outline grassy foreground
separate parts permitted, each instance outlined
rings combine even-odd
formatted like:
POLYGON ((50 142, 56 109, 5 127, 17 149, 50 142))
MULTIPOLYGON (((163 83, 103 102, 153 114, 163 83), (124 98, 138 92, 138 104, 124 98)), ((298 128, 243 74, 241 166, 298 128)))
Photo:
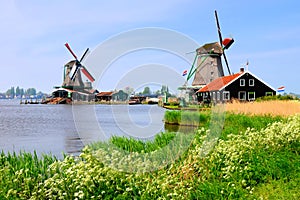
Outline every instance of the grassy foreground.
POLYGON ((92 147, 86 147, 80 157, 66 157, 60 161, 50 157, 37 158, 37 156, 25 153, 9 155, 0 154, 0 199, 133 199, 264 199, 300 199, 300 181, 300 115, 296 115, 287 119, 269 116, 252 116, 228 113, 226 116, 225 125, 221 136, 212 150, 204 157, 202 144, 209 145, 211 141, 206 140, 210 132, 206 127, 198 130, 188 150, 174 162, 162 167, 158 170, 149 172, 128 173, 119 171, 109 165, 117 166, 126 163, 135 166, 140 169, 147 168, 147 156, 142 160, 133 159, 137 153, 147 155, 158 151, 175 138, 174 134, 161 134, 152 142, 141 143, 132 139, 120 138, 114 138, 107 144, 96 144, 92 147), (120 153, 111 148, 110 144, 130 152, 122 157, 120 153), (105 148, 95 149, 97 145, 102 146, 108 145, 105 148))

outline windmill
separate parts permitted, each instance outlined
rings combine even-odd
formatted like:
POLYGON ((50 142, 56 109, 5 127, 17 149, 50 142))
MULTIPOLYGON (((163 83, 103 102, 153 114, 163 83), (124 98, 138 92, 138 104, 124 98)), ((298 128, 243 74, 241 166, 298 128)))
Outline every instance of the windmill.
POLYGON ((218 34, 219 38, 219 42, 207 43, 202 46, 196 50, 196 55, 194 61, 190 70, 187 77, 188 82, 194 74, 194 79, 192 85, 195 91, 200 88, 217 78, 224 76, 224 72, 221 59, 221 55, 224 58, 227 68, 229 75, 231 75, 231 73, 227 58, 225 54, 225 50, 227 50, 232 44, 234 42, 234 38, 225 38, 223 41, 220 26, 218 18, 217 11, 215 11, 215 15, 218 34), (196 63, 197 60, 197 65, 196 63))
POLYGON ((64 79, 62 87, 65 88, 74 90, 78 90, 91 89, 91 82, 96 81, 93 77, 88 71, 85 66, 84 66, 80 63, 83 61, 87 54, 89 50, 89 48, 86 49, 86 50, 79 61, 77 57, 70 47, 68 43, 65 44, 66 47, 73 56, 76 59, 67 63, 64 67, 64 79), (85 75, 90 82, 87 82, 83 83, 82 79, 81 72, 85 75))

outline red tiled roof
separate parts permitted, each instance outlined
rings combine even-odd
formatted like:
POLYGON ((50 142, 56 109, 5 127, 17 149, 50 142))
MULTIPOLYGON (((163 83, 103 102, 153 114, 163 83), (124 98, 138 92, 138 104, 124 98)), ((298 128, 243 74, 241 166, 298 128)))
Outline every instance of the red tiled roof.
POLYGON ((97 94, 98 98, 100 96, 110 96, 114 93, 112 92, 99 92, 101 93, 97 94))
POLYGON ((216 91, 220 90, 221 88, 229 83, 236 78, 241 75, 241 71, 240 73, 238 73, 231 75, 220 77, 214 80, 208 84, 204 87, 198 90, 197 92, 201 92, 216 91))

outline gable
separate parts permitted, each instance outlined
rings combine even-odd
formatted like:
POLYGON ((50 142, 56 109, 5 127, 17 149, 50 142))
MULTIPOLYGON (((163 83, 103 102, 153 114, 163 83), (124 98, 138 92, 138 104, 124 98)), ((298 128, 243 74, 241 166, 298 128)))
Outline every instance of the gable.
POLYGON ((219 77, 221 78, 216 79, 202 88, 197 91, 198 92, 199 92, 220 91, 231 85, 232 84, 236 84, 234 85, 239 86, 239 83, 238 83, 243 77, 248 80, 249 78, 250 77, 245 78, 245 76, 249 76, 253 79, 254 79, 274 91, 276 91, 275 89, 253 74, 251 72, 247 71, 244 72, 242 72, 235 74, 227 76, 219 77))
POLYGON ((226 85, 225 85, 221 88, 219 89, 222 90, 228 87, 232 84, 233 84, 238 87, 244 87, 244 86, 240 86, 240 80, 243 79, 247 82, 245 84, 245 87, 248 87, 249 85, 249 79, 251 79, 255 80, 255 84, 254 84, 255 86, 249 86, 251 87, 256 87, 257 84, 258 85, 262 85, 266 87, 267 87, 275 92, 276 90, 265 82, 250 72, 248 71, 247 71, 240 76, 230 82, 226 85), (256 83, 259 82, 260 84, 256 83))

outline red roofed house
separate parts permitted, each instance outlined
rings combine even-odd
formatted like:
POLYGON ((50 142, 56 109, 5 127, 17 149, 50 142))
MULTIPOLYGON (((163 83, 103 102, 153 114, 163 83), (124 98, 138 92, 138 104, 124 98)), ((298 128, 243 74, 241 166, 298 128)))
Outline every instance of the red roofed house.
POLYGON ((109 92, 101 92, 96 95, 97 101, 111 101, 113 92, 111 91, 109 92))
POLYGON ((270 86, 266 83, 248 71, 244 71, 242 67, 240 72, 232 75, 224 76, 218 78, 209 83, 205 86, 197 91, 197 97, 199 102, 213 102, 215 103, 220 102, 224 102, 228 101, 232 99, 237 99, 241 101, 252 101, 259 97, 276 95, 276 91, 270 86))

